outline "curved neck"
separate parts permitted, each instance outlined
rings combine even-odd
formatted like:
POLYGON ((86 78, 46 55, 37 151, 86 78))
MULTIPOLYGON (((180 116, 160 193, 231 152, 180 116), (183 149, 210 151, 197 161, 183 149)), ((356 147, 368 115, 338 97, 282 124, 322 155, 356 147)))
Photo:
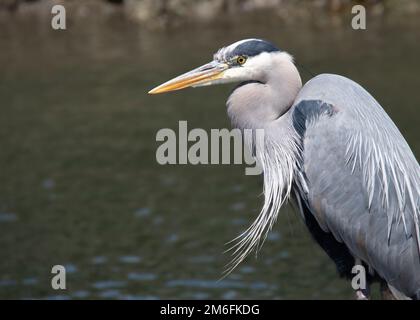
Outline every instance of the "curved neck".
POLYGON ((244 232, 240 241, 238 255, 235 261, 236 265, 244 259, 248 253, 258 246, 259 241, 264 238, 276 219, 280 208, 289 197, 292 189, 299 151, 298 138, 292 124, 292 117, 289 111, 301 88, 301 78, 290 57, 279 55, 278 61, 270 61, 269 68, 259 68, 265 72, 256 79, 240 84, 232 93, 228 101, 228 114, 234 126, 242 130, 249 129, 263 129, 263 135, 252 137, 251 141, 244 140, 252 151, 259 166, 263 169, 264 181, 264 205, 258 216, 250 227, 244 232))
POLYGON ((280 53, 272 57, 270 68, 261 75, 259 79, 255 79, 241 83, 232 93, 229 98, 227 103, 228 109, 228 114, 234 126, 242 129, 249 128, 254 129, 259 128, 263 128, 286 113, 292 105, 296 97, 302 86, 301 78, 297 69, 293 63, 291 56, 284 52, 280 53))

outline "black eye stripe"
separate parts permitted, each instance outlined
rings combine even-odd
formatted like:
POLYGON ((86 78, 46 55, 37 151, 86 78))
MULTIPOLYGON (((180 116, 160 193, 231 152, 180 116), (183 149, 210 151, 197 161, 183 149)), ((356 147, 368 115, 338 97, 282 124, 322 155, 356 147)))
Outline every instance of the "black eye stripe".
POLYGON ((256 56, 264 52, 270 53, 271 52, 280 52, 282 51, 271 43, 267 41, 259 39, 250 39, 246 41, 243 41, 234 47, 230 46, 219 49, 214 55, 214 60, 224 62, 233 65, 237 64, 236 57, 240 56, 244 56, 248 58, 256 56))
POLYGON ((260 40, 250 40, 239 45, 230 53, 233 55, 240 56, 244 55, 250 57, 255 56, 263 52, 271 52, 280 51, 279 49, 269 42, 268 41, 260 40))

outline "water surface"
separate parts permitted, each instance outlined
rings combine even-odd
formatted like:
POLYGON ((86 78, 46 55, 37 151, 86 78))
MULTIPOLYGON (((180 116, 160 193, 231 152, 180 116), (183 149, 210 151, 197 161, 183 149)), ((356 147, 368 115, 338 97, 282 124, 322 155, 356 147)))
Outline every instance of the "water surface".
MULTIPOLYGON (((242 38, 259 37, 269 39, 295 55, 298 62, 315 74, 325 72, 343 74, 359 82, 373 94, 395 121, 417 155, 419 150, 418 131, 420 32, 420 21, 375 21, 366 31, 354 32, 349 25, 282 24, 274 17, 251 15, 238 20, 153 33, 123 20, 77 22, 64 32, 53 32, 43 23, 29 19, 8 21, 0 27, 0 102, 2 115, 0 121, 0 298, 84 299, 93 298, 113 299, 208 298, 285 299, 352 298, 352 291, 348 283, 337 278, 333 264, 312 241, 296 213, 288 208, 282 211, 271 235, 257 258, 250 257, 228 278, 218 281, 229 258, 225 244, 250 224, 262 204, 262 177, 244 176, 244 167, 239 165, 177 166, 160 166, 155 162, 156 131, 164 127, 177 129, 179 120, 187 120, 190 128, 230 128, 224 105, 232 86, 202 88, 158 96, 147 96, 147 91, 164 80, 208 61, 217 48, 242 38), (51 290, 51 266, 61 264, 67 267, 67 291, 51 290)), ((301 72, 306 80, 309 73, 301 72)))

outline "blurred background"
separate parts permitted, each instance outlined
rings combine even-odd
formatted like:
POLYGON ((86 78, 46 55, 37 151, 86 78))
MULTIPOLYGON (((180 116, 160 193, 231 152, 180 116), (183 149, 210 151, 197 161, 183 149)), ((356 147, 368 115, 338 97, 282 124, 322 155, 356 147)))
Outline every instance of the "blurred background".
MULTIPOLYGON (((301 66, 315 74, 327 72, 345 75, 360 83, 378 100, 396 123, 416 154, 420 151, 417 128, 420 102, 420 4, 418 0, 359 1, 341 0, 197 0, 75 0, 71 1, 33 0, 0 0, 0 281, 0 299, 148 299, 171 298, 198 299, 350 299, 354 295, 349 283, 338 278, 333 264, 311 239, 298 214, 288 207, 280 212, 279 219, 258 257, 251 256, 228 277, 218 282, 230 257, 224 244, 244 230, 258 213, 262 202, 262 179, 258 176, 245 176, 242 165, 159 166, 155 161, 156 133, 161 128, 178 129, 178 120, 187 120, 189 128, 231 128, 224 107, 232 86, 191 89, 166 95, 148 96, 147 90, 178 74, 208 61, 218 48, 240 39, 252 37, 268 39, 293 55, 301 66), (51 6, 63 3, 67 10, 67 30, 55 31, 51 28, 51 6), (367 30, 356 31, 351 28, 351 6, 363 3, 367 10, 367 30), (51 289, 51 267, 57 264, 65 265, 67 272, 67 290, 51 289)), ((302 78, 307 81, 312 75, 301 69, 302 78)))

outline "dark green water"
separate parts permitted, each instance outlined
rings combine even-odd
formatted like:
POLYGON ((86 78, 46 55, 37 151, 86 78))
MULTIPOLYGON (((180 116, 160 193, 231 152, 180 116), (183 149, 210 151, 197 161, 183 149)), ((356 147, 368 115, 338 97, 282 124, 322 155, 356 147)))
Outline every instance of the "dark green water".
POLYGON ((384 20, 369 24, 367 31, 352 31, 350 24, 321 26, 296 24, 286 26, 267 16, 252 16, 232 22, 221 21, 218 25, 191 26, 166 32, 152 32, 120 20, 70 23, 67 31, 53 32, 47 22, 19 19, 0 22, 0 231, 0 298, 205 298, 332 299, 353 297, 350 284, 337 278, 334 266, 312 241, 297 214, 287 208, 280 213, 278 221, 257 259, 250 257, 227 279, 217 282, 229 258, 224 245, 252 222, 262 203, 262 182, 260 177, 244 175, 244 167, 239 165, 161 166, 155 162, 156 132, 165 127, 177 129, 179 120, 187 120, 190 128, 230 128, 225 111, 225 101, 232 87, 228 86, 193 89, 161 96, 147 96, 149 89, 175 75, 208 61, 217 48, 242 38, 259 37, 269 39, 293 54, 299 62, 315 73, 329 72, 343 74, 361 83, 375 96, 395 121, 417 155, 420 149, 418 138, 420 47, 420 21, 413 19, 397 22, 384 20), (67 267, 67 289, 61 292, 51 289, 51 267, 59 263, 67 267))

